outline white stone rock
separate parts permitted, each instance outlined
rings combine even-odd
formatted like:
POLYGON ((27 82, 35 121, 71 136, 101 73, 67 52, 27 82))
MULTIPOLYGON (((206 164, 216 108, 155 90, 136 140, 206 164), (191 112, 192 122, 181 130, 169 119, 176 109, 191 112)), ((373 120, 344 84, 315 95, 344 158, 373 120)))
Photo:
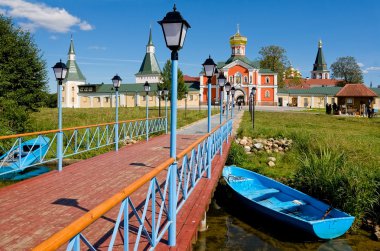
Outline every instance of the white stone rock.
POLYGON ((263 148, 263 144, 259 142, 260 143, 257 143, 253 145, 256 149, 261 150, 263 148))
POLYGON ((268 161, 270 161, 275 162, 276 160, 276 158, 274 157, 268 157, 268 161))
POLYGON ((268 164, 268 166, 273 167, 275 166, 275 163, 273 161, 269 161, 268 164))
POLYGON ((240 141, 240 145, 241 145, 245 146, 247 143, 247 139, 244 139, 244 138, 240 141))
POLYGON ((244 150, 247 152, 250 152, 251 151, 251 147, 249 146, 244 146, 244 150))

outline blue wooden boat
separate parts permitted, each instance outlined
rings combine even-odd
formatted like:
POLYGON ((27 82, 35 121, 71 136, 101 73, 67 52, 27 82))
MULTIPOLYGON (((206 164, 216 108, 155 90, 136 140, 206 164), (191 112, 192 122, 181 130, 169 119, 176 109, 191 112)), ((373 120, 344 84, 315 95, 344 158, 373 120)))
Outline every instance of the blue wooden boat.
POLYGON ((288 225, 307 233, 322 239, 332 239, 343 235, 351 226, 355 218, 314 198, 274 180, 251 171, 234 166, 226 166, 223 170, 223 177, 236 198, 245 206, 250 210, 253 210, 270 218, 288 225))
POLYGON ((5 179, 11 178, 14 174, 22 171, 26 168, 40 161, 45 155, 48 149, 49 144, 50 140, 48 137, 39 136, 39 137, 26 141, 18 145, 13 146, 13 148, 1 156, 0 157, 0 178, 5 179))

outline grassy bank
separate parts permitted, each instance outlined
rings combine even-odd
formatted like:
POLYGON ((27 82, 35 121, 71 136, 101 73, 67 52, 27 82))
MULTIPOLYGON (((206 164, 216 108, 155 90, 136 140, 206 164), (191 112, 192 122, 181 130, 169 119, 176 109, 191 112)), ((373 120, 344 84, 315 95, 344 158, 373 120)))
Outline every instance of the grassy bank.
MULTIPOLYGON (((62 113, 63 115, 63 128, 80 126, 104 123, 115 121, 115 108, 87 108, 78 109, 64 108, 62 113)), ((56 109, 43 108, 38 112, 31 114, 30 125, 29 131, 38 131, 55 129, 57 128, 58 114, 58 110, 56 109)), ((184 110, 178 110, 177 127, 179 128, 183 126, 194 122, 200 119, 207 117, 207 111, 205 110, 197 111, 199 110, 187 110, 186 115, 184 110)), ((135 107, 131 108, 119 107, 119 121, 137 119, 146 117, 145 108, 141 107, 135 107)), ((159 117, 159 112, 157 106, 149 109, 149 117, 159 117)), ((163 106, 161 109, 161 116, 165 116, 165 110, 163 106)), ((167 113, 170 121, 170 107, 167 113)), ((213 114, 217 113, 217 109, 213 110, 213 114)), ((170 128, 170 123, 168 125, 170 128)))
POLYGON ((253 130, 248 111, 243 117, 238 133, 238 137, 247 136, 255 138, 289 138, 293 140, 294 144, 293 148, 285 154, 271 153, 264 153, 247 155, 240 145, 234 144, 230 152, 228 162, 248 169, 253 170, 285 182, 296 188, 346 211, 357 217, 357 223, 366 216, 379 220, 380 214, 378 207, 380 187, 380 119, 357 118, 338 116, 330 116, 325 114, 256 112, 255 121, 255 130, 253 130), (276 167, 269 167, 266 160, 270 155, 277 158, 276 167))

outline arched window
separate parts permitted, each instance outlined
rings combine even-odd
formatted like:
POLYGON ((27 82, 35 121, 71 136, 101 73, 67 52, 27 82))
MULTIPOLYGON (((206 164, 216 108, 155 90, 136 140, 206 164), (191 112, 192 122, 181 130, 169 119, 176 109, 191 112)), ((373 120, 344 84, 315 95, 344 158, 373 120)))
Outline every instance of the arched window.
POLYGON ((328 79, 328 73, 325 73, 325 79, 328 79))
POLYGON ((322 74, 320 72, 318 75, 318 79, 322 79, 322 74))
POLYGON ((229 82, 232 83, 233 81, 233 77, 231 75, 229 78, 229 82))
POLYGON ((244 82, 247 83, 248 81, 248 77, 246 76, 244 76, 244 82))
POLYGON ((250 83, 252 83, 252 76, 250 76, 250 83))
POLYGON ((266 84, 270 83, 270 78, 268 77, 265 78, 265 83, 268 83, 266 84))
POLYGON ((265 98, 270 98, 270 94, 269 90, 266 90, 265 93, 265 98))

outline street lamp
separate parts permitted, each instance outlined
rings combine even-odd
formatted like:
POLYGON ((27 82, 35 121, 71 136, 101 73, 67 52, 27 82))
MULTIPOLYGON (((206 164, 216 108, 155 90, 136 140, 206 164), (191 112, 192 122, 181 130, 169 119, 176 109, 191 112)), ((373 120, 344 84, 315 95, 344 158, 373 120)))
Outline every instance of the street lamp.
POLYGON ((225 85, 225 89, 227 93, 227 97, 226 112, 226 120, 228 120, 229 103, 229 97, 231 89, 231 85, 228 81, 225 85))
POLYGON ((163 92, 162 90, 158 90, 157 92, 159 100, 159 117, 161 117, 161 99, 163 92))
POLYGON ((167 100, 169 92, 167 88, 165 87, 163 91, 163 93, 165 100, 165 119, 166 117, 165 122, 165 131, 167 135, 168 123, 168 111, 167 100))
POLYGON ((146 93, 145 100, 146 98, 146 139, 148 142, 149 134, 149 123, 148 119, 149 117, 148 104, 148 100, 149 96, 150 86, 147 80, 144 85, 144 90, 146 93))
POLYGON ((235 101, 234 98, 236 89, 234 88, 236 87, 232 87, 231 89, 232 103, 231 118, 233 118, 234 105, 235 101))
POLYGON ((255 103, 255 99, 256 87, 254 86, 253 85, 251 94, 252 98, 252 126, 254 130, 254 115, 255 103))
MULTIPOLYGON (((175 4, 172 12, 168 12, 164 18, 157 22, 161 25, 167 47, 171 50, 172 69, 171 70, 172 75, 171 92, 171 120, 170 151, 170 157, 176 159, 176 137, 177 115, 177 94, 178 76, 177 72, 178 66, 178 52, 183 46, 188 29, 190 26, 186 20, 182 18, 181 14, 176 9, 175 4)), ((176 190, 177 168, 177 163, 176 161, 170 166, 169 189, 169 206, 168 219, 171 223, 169 226, 168 243, 171 247, 176 245, 176 219, 177 201, 176 190)))
POLYGON ((112 79, 113 85, 115 89, 115 95, 116 101, 115 107, 116 105, 115 128, 115 150, 118 151, 119 134, 118 125, 118 93, 119 95, 118 90, 121 84, 122 79, 116 74, 112 79))
POLYGON ((68 70, 67 66, 60 60, 61 61, 57 63, 52 67, 55 75, 55 77, 58 82, 57 90, 58 94, 58 127, 59 131, 57 135, 57 148, 58 170, 62 172, 63 152, 63 147, 62 116, 62 82, 65 78, 68 70))
POLYGON ((218 83, 220 91, 220 124, 222 124, 222 116, 223 110, 222 112, 223 100, 223 88, 225 84, 226 80, 225 76, 224 76, 223 72, 220 72, 220 73, 217 80, 218 80, 218 83))
POLYGON ((188 93, 186 90, 185 95, 185 119, 187 116, 187 105, 188 93))
POLYGON ((213 76, 215 71, 216 65, 210 55, 209 58, 205 60, 205 62, 201 65, 203 65, 205 74, 208 79, 208 95, 207 93, 208 99, 208 125, 207 129, 209 134, 211 131, 211 79, 213 76))

